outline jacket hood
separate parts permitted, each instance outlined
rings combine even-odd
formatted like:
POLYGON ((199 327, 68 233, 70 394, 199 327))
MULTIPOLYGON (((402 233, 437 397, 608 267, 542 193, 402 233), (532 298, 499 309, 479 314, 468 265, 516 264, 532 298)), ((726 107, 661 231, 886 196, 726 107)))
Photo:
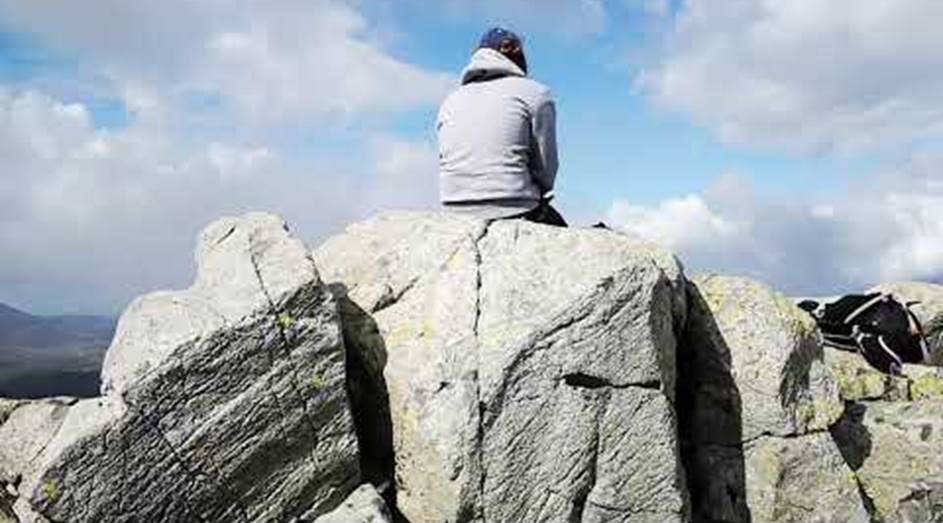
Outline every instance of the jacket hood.
POLYGON ((483 48, 477 50, 473 55, 469 64, 462 73, 462 85, 479 81, 484 81, 507 76, 517 76, 522 77, 526 76, 523 70, 511 60, 499 52, 488 48, 483 48))

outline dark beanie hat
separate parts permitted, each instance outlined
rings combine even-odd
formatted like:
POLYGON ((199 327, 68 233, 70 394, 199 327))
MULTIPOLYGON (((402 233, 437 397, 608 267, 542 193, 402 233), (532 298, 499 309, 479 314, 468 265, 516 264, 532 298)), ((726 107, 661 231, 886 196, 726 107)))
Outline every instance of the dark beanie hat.
POLYGON ((499 27, 494 27, 485 32, 480 41, 479 48, 487 48, 495 50, 499 50, 503 44, 510 42, 517 44, 518 46, 522 46, 522 41, 520 37, 514 33, 506 29, 499 27))

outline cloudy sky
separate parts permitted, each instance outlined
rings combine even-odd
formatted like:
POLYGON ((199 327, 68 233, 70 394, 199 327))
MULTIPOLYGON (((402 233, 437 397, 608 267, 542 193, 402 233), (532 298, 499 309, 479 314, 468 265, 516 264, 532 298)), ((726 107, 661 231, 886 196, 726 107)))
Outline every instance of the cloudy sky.
POLYGON ((439 102, 452 88, 482 30, 500 23, 524 33, 533 75, 553 88, 558 103, 561 167, 557 199, 571 222, 585 225, 601 220, 655 240, 679 252, 690 272, 712 270, 747 274, 794 294, 827 294, 861 289, 883 280, 943 280, 943 34, 940 0, 465 0, 283 0, 46 1, 0 0, 0 301, 40 313, 117 313, 135 295, 155 289, 186 286, 191 276, 193 242, 198 230, 218 216, 259 209, 279 212, 310 245, 383 208, 435 208, 437 175, 432 125, 439 102))

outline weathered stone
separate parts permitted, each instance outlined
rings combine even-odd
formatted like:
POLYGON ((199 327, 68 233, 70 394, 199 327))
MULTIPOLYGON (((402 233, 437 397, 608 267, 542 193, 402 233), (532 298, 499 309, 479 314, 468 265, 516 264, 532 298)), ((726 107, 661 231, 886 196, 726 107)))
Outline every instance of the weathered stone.
POLYGON ((943 368, 918 365, 904 365, 902 372, 908 381, 909 399, 914 400, 921 400, 930 399, 943 400, 943 368))
MULTIPOLYGON (((46 442, 24 477, 19 503, 28 498, 32 508, 51 520, 75 522, 139 521, 287 521, 304 513, 323 514, 336 507, 360 481, 356 440, 345 388, 345 356, 336 302, 321 282, 307 248, 288 233, 283 221, 270 215, 252 214, 236 219, 224 219, 210 226, 200 238, 197 282, 187 291, 155 294, 136 301, 123 315, 103 372, 109 396, 79 402, 65 410, 58 428, 42 436, 46 442)), ((15 433, 13 438, 33 449, 30 430, 15 433)), ((3 430, 20 414, 22 407, 12 413, 3 430)))
POLYGON ((0 426, 2 426, 6 421, 11 413, 16 409, 29 401, 29 400, 0 398, 0 426))
POLYGON ((392 517, 384 501, 371 484, 366 484, 361 486, 350 495, 337 509, 314 520, 314 523, 392 523, 392 517))
POLYGON ((900 376, 894 376, 882 373, 871 366, 858 354, 825 347, 825 360, 828 367, 838 381, 841 398, 846 401, 906 401, 933 398, 943 399, 943 368, 920 365, 904 365, 900 376))
POLYGON ((912 308, 922 324, 927 335, 928 346, 930 354, 930 364, 943 367, 943 285, 939 285, 921 282, 897 282, 879 285, 867 292, 885 292, 894 294, 905 302, 920 302, 913 305, 912 308))
POLYGON ((76 400, 65 398, 55 398, 46 400, 6 402, 2 417, 4 422, 0 426, 0 465, 0 484, 17 487, 25 477, 34 475, 35 463, 43 451, 55 437, 67 414, 70 406, 74 404, 76 400))
POLYGON ((856 472, 862 491, 873 504, 877 518, 885 523, 930 523, 943 520, 943 507, 940 503, 943 492, 943 401, 937 399, 912 402, 872 402, 853 405, 832 432, 846 460, 856 472))
POLYGON ((388 453, 396 453, 397 506, 413 523, 453 520, 459 512, 473 510, 480 483, 478 439, 477 362, 475 333, 477 318, 478 266, 477 240, 486 232, 484 222, 446 215, 427 218, 421 214, 384 214, 374 220, 349 226, 345 234, 330 239, 313 254, 326 283, 343 285, 346 297, 342 299, 345 334, 352 356, 366 364, 366 376, 380 380, 379 390, 388 388, 388 401, 393 426, 392 441, 370 441, 369 447, 393 446, 388 453))
POLYGON ((796 523, 869 523, 870 516, 860 498, 855 477, 826 431, 791 438, 761 437, 745 446, 747 501, 753 521, 759 522, 796 523))
MULTIPOLYGON (((689 286, 688 326, 679 351, 679 412, 695 521, 768 521, 794 521, 797 516, 767 498, 773 479, 789 477, 791 482, 806 488, 843 491, 839 463, 828 473, 818 474, 816 461, 801 462, 801 455, 826 456, 822 434, 844 411, 836 382, 827 369, 814 321, 787 298, 758 283, 742 278, 711 275, 696 277, 689 286), (795 457, 781 463, 783 469, 763 469, 765 449, 773 448, 795 457)), ((824 509, 814 517, 829 519, 831 513, 824 509)), ((785 499, 798 495, 784 492, 785 499)))
POLYGON ((685 519, 685 489, 679 460, 673 407, 675 328, 682 323, 684 306, 681 269, 670 255, 620 234, 603 230, 558 229, 519 221, 491 223, 445 214, 395 213, 356 225, 319 248, 314 255, 326 281, 341 284, 357 318, 344 324, 359 325, 345 335, 360 359, 380 365, 389 396, 398 508, 412 523, 451 521, 679 521, 685 519))
POLYGON ((860 354, 848 352, 830 347, 824 347, 825 363, 838 382, 840 395, 843 400, 850 401, 879 400, 909 400, 911 380, 903 376, 894 376, 883 373, 868 364, 860 354))
POLYGON ((814 320, 785 297, 763 285, 745 278, 710 275, 693 277, 693 301, 703 303, 697 320, 688 324, 693 328, 690 351, 694 366, 702 365, 705 371, 695 376, 695 410, 699 420, 697 439, 715 443, 737 443, 763 435, 787 436, 825 429, 841 415, 843 407, 838 394, 838 385, 824 363, 824 355, 814 320), (727 427, 715 427, 735 403, 743 406, 740 416, 741 434, 732 434, 727 427), (717 376, 719 383, 711 382, 717 376))
POLYGON ((112 345, 106 354, 102 374, 103 389, 122 393, 129 382, 134 382, 165 361, 173 350, 221 328, 242 321, 248 313, 260 310, 271 310, 272 300, 318 280, 317 272, 302 242, 288 235, 287 226, 278 216, 260 213, 252 213, 240 218, 222 218, 201 232, 196 253, 197 274, 195 283, 185 291, 157 292, 139 298, 130 305, 119 322, 112 345))

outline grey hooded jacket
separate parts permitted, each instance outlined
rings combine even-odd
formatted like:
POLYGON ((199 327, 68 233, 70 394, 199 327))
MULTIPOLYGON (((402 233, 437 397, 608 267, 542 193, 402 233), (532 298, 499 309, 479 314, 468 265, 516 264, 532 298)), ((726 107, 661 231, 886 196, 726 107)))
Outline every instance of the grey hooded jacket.
POLYGON ((549 89, 541 84, 525 77, 525 73, 507 57, 492 49, 478 49, 462 76, 462 85, 443 102, 437 120, 440 172, 440 199, 447 209, 472 213, 488 219, 510 216, 534 209, 541 197, 553 189, 558 165, 555 129, 555 106, 549 89))

